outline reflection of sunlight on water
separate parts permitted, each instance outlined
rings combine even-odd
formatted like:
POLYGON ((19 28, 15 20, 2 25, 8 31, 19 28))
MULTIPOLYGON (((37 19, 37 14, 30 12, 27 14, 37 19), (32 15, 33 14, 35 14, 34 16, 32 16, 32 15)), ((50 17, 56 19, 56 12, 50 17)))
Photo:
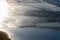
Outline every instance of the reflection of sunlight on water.
POLYGON ((6 1, 7 0, 0 0, 0 29, 2 26, 2 21, 5 20, 3 19, 7 17, 8 13, 8 5, 6 1))
POLYGON ((8 14, 8 6, 6 2, 6 0, 4 1, 5 0, 0 0, 0 21, 4 21, 3 20, 8 14))

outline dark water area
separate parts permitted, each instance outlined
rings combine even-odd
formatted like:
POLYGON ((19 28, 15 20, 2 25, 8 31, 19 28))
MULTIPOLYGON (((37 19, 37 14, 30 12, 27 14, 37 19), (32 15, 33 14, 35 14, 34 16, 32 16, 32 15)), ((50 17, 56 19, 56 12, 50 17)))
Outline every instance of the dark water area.
POLYGON ((14 28, 16 29, 12 28, 10 29, 5 29, 7 30, 11 33, 12 33, 13 36, 11 37, 16 39, 13 40, 60 40, 60 31, 58 30, 51 29, 47 28, 14 28))

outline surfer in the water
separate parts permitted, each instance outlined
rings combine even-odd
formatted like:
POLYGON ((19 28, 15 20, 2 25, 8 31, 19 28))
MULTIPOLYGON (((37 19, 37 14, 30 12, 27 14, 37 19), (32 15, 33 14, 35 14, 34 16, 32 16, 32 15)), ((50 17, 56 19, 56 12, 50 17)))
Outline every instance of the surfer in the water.
POLYGON ((11 40, 8 35, 8 34, 2 31, 0 31, 0 40, 11 40))

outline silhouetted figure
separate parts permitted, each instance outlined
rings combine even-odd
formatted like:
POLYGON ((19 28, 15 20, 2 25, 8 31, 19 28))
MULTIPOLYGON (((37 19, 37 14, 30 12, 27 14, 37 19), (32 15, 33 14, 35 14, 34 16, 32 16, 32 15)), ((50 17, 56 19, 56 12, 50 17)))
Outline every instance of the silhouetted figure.
POLYGON ((2 31, 0 31, 0 40, 11 40, 8 35, 8 34, 2 31))

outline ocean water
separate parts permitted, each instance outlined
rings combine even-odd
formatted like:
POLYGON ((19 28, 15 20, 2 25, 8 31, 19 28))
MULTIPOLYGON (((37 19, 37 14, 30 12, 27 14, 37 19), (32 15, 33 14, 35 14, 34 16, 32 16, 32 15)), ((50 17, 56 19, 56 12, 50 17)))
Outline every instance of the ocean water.
POLYGON ((47 0, 9 0, 7 1, 9 10, 7 11, 9 11, 7 17, 5 18, 4 16, 4 20, 0 23, 0 29, 2 29, 4 31, 5 30, 9 32, 11 36, 12 39, 15 40, 60 40, 60 7, 54 4, 50 3, 49 4, 47 0))
POLYGON ((10 35, 13 40, 60 40, 60 30, 53 29, 45 28, 10 28, 6 29, 3 30, 5 30, 9 32, 10 32, 11 35, 10 35))

